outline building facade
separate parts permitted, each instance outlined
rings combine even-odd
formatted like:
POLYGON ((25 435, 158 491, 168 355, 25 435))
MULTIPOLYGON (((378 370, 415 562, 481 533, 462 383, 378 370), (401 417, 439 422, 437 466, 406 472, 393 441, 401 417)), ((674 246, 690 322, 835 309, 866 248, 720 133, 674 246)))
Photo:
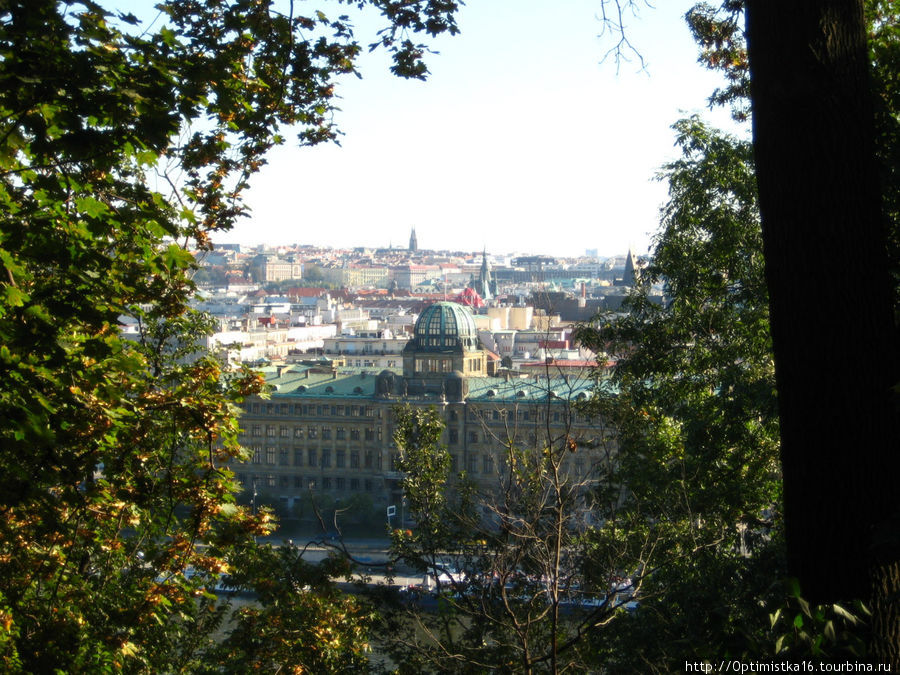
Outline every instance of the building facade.
POLYGON ((506 470, 509 447, 543 448, 561 443, 585 449, 567 456, 562 469, 578 481, 589 481, 605 458, 613 439, 603 425, 580 414, 576 403, 589 397, 595 383, 586 374, 557 377, 487 377, 487 353, 480 343, 470 311, 456 303, 441 302, 426 307, 416 323, 414 333, 402 353, 402 369, 371 371, 355 369, 341 370, 324 364, 286 366, 268 373, 269 400, 252 397, 244 403, 241 443, 250 451, 250 460, 232 466, 243 487, 290 505, 305 494, 327 493, 334 498, 348 498, 355 494, 366 494, 377 508, 399 503, 401 475, 397 469, 398 450, 394 441, 393 411, 397 405, 427 406, 438 410, 446 425, 443 440, 450 454, 452 475, 463 471, 487 491, 498 486, 506 470))

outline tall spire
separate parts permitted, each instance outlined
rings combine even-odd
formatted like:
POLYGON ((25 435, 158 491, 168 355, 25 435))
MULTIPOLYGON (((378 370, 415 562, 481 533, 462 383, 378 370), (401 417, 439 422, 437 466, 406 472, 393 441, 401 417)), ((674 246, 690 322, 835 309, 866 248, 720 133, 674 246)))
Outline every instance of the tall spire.
POLYGON ((490 288, 491 286, 491 275, 489 266, 486 255, 486 247, 483 251, 483 256, 481 268, 479 275, 480 294, 483 300, 490 300, 492 296, 490 288))
POLYGON ((418 250, 417 239, 415 229, 415 227, 412 227, 409 242, 409 252, 415 252, 418 250))
POLYGON ((637 269, 632 249, 629 247, 625 262, 624 272, 622 281, 625 286, 636 286, 637 276, 637 269))

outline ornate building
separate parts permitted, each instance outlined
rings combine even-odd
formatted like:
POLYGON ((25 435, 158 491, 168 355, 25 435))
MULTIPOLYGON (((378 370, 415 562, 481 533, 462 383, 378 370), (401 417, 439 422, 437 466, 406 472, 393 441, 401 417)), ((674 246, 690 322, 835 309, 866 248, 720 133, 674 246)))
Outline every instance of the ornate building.
POLYGON ((399 473, 397 469, 398 451, 393 441, 393 408, 399 404, 435 407, 447 423, 443 440, 450 454, 453 474, 463 470, 486 489, 495 488, 506 469, 506 451, 511 445, 540 448, 551 444, 576 442, 588 450, 571 454, 563 469, 580 480, 589 479, 603 457, 599 451, 608 433, 598 422, 583 417, 573 404, 590 396, 594 383, 585 373, 581 376, 488 377, 486 351, 481 345, 470 310, 452 302, 438 302, 424 309, 415 325, 414 335, 402 352, 402 369, 376 371, 335 369, 328 362, 299 364, 267 372, 270 396, 266 401, 255 396, 244 403, 241 443, 252 452, 250 461, 231 466, 244 487, 290 504, 302 494, 328 492, 334 497, 368 494, 376 508, 400 502, 399 473))

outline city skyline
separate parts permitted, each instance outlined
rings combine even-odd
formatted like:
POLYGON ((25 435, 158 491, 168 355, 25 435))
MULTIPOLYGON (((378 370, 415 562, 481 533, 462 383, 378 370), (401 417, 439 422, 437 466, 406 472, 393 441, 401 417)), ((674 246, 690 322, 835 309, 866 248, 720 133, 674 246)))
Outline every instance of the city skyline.
MULTIPOLYGON (((707 111, 706 100, 719 81, 696 62, 697 51, 682 17, 690 3, 673 3, 645 11, 628 22, 629 36, 646 61, 647 71, 640 71, 636 59, 617 66, 611 61, 600 63, 611 42, 600 38, 599 0, 577 0, 559 7, 543 2, 501 2, 464 5, 459 16, 461 35, 438 40, 427 62, 432 73, 427 82, 401 81, 389 75, 386 56, 376 52, 361 59, 363 79, 347 78, 339 85, 341 144, 296 149, 290 140, 270 154, 268 166, 254 179, 246 200, 252 214, 216 241, 249 245, 306 243, 318 246, 383 248, 405 244, 414 226, 422 248, 436 250, 530 251, 571 257, 596 248, 601 256, 620 255, 629 249, 646 255, 667 187, 653 179, 660 167, 675 156, 672 122, 696 112, 724 127, 730 123, 724 111, 707 111)), ((357 33, 365 43, 374 32, 370 17, 357 23, 357 33)))

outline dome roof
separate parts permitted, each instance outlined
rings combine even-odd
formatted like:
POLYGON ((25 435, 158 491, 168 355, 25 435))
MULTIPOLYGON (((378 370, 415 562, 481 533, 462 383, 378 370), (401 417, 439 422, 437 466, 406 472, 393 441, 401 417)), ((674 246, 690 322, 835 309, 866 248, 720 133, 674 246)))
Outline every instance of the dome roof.
POLYGON ((456 303, 448 302, 437 302, 424 309, 417 320, 414 331, 414 340, 417 351, 442 351, 461 348, 465 351, 480 349, 480 345, 473 316, 466 308, 456 303))

